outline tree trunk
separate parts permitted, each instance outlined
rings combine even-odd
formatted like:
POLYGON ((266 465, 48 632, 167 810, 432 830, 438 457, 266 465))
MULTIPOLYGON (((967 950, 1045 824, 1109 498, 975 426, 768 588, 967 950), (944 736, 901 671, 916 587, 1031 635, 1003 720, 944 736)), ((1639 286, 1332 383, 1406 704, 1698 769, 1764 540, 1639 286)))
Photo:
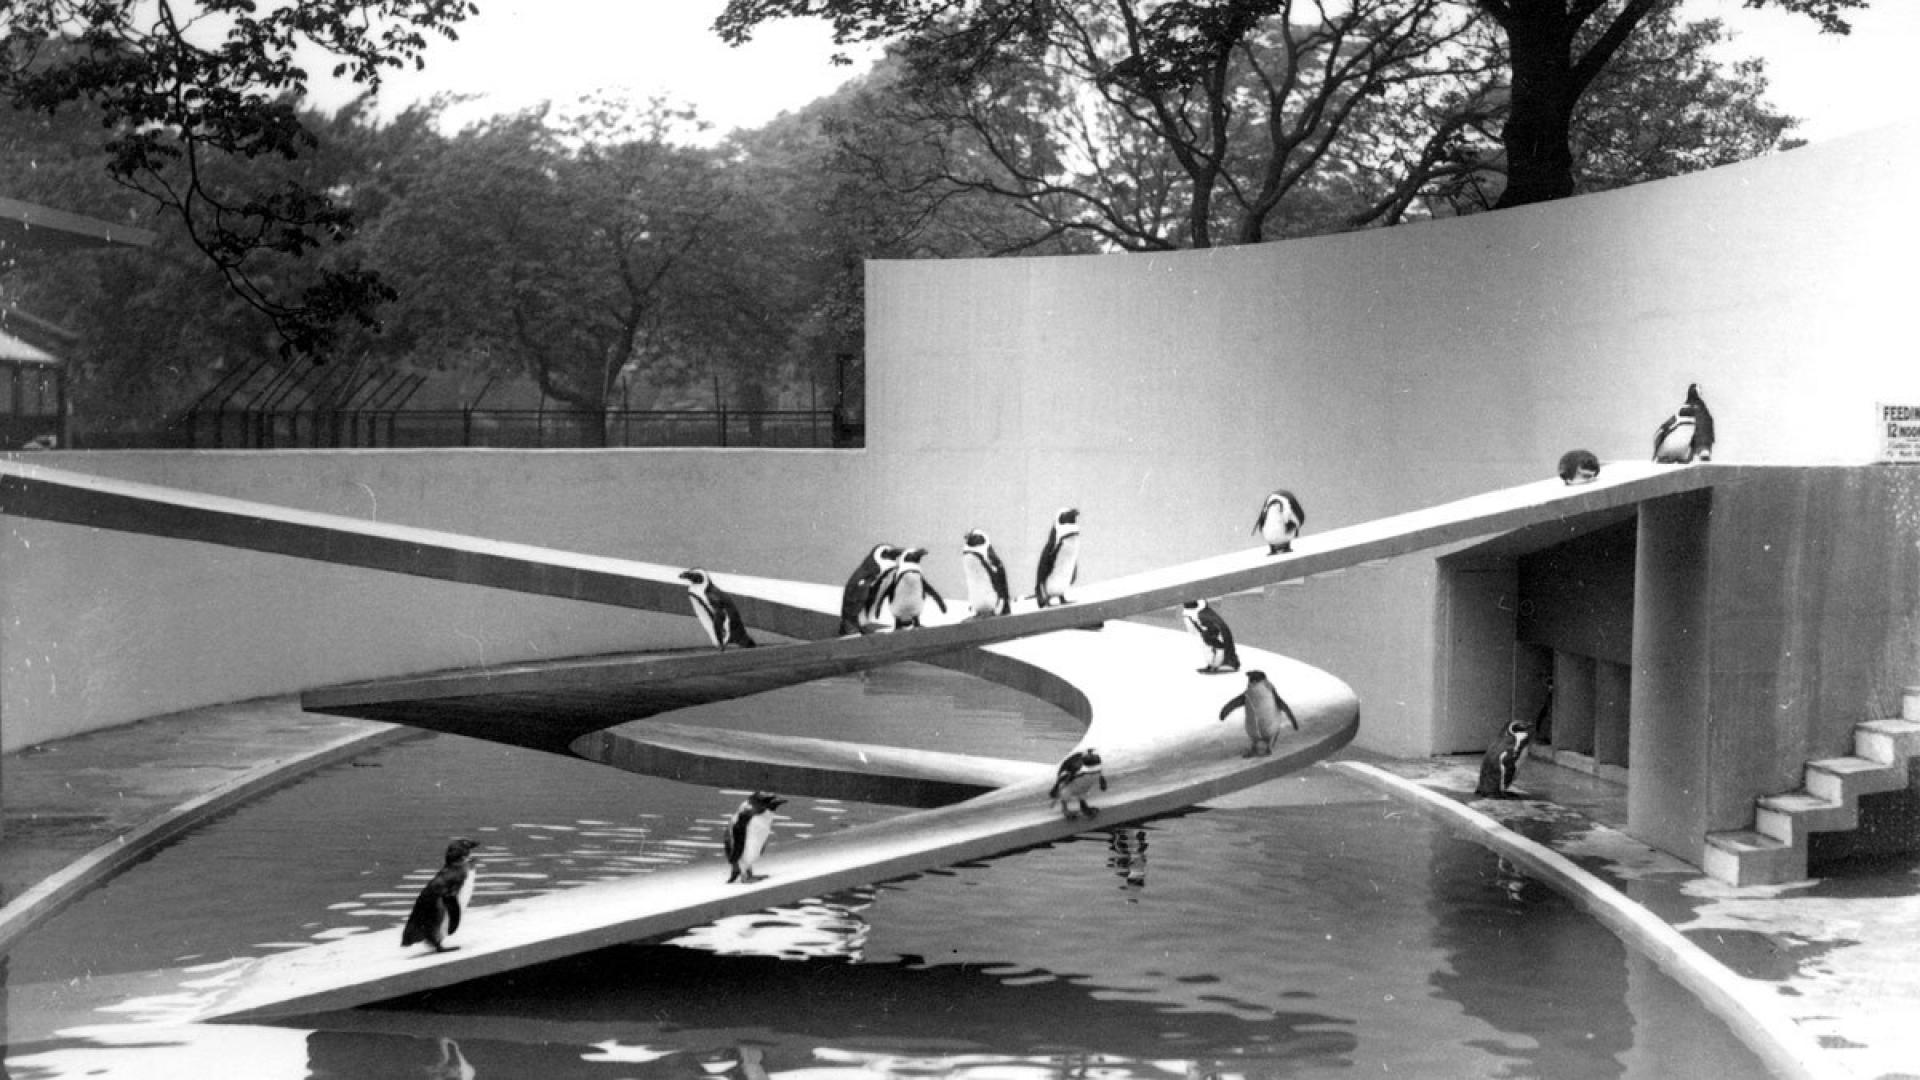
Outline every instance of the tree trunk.
POLYGON ((1506 158, 1507 182, 1495 208, 1505 208, 1568 197, 1574 193, 1573 162, 1570 144, 1572 115, 1579 96, 1572 52, 1574 24, 1564 0, 1513 0, 1499 19, 1508 36, 1511 74, 1511 101, 1502 137, 1506 158))

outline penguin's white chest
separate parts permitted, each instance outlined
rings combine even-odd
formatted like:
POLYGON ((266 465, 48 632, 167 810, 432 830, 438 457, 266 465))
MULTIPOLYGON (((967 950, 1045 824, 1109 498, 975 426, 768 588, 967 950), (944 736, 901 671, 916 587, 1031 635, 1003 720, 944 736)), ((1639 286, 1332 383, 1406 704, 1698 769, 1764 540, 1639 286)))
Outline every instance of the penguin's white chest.
POLYGON ((1667 433, 1661 441, 1656 453, 1656 461, 1663 463, 1687 462, 1692 456, 1691 444, 1695 428, 1695 422, 1691 417, 1682 415, 1667 433))
POLYGON ((993 614, 998 608, 998 596, 984 560, 977 555, 969 554, 963 558, 963 571, 972 610, 977 615, 983 616, 993 614))
POLYGON ((1080 540, 1077 532, 1061 536, 1057 543, 1054 560, 1046 582, 1046 590, 1051 595, 1063 595, 1075 580, 1080 540))
POLYGON ((1299 522, 1285 503, 1277 502, 1268 508, 1262 523, 1262 538, 1271 546, 1281 546, 1289 543, 1298 536, 1299 522))
POLYGON ((694 615, 715 647, 721 645, 721 630, 717 623, 713 606, 709 603, 703 592, 689 591, 689 601, 694 615))
POLYGON ((902 571, 894 587, 891 602, 891 610, 897 622, 917 621, 925 605, 924 579, 919 571, 902 571))
POLYGON ((1276 699, 1271 694, 1249 694, 1245 711, 1245 729, 1250 737, 1265 740, 1271 738, 1280 731, 1284 721, 1276 699))
POLYGON ((469 908, 474 893, 477 880, 477 869, 469 866, 464 880, 457 891, 457 898, 463 912, 469 908))
POLYGON ((863 605, 861 621, 868 628, 890 625, 893 621, 889 604, 881 602, 898 571, 890 568, 883 571, 876 579, 863 605))
POLYGON ((744 827, 738 862, 744 867, 750 867, 762 853, 770 837, 774 816, 771 812, 756 814, 750 817, 744 827))
POLYGON ((1101 775, 1098 769, 1082 770, 1061 786, 1064 794, 1079 797, 1089 794, 1097 783, 1101 775))

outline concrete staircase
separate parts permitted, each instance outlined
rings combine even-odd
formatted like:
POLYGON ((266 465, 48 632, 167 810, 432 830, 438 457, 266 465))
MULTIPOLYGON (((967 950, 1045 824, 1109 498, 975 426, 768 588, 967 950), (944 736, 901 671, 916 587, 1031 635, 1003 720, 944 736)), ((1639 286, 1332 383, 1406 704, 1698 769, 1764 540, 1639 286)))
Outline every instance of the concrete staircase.
POLYGON ((1775 884, 1806 879, 1809 833, 1854 829, 1858 824, 1859 796, 1901 789, 1909 784, 1909 762, 1920 755, 1920 685, 1904 689, 1900 717, 1865 722, 1855 726, 1853 755, 1808 762, 1801 790, 1757 799, 1753 829, 1709 833, 1704 850, 1702 867, 1712 878, 1733 885, 1775 884))

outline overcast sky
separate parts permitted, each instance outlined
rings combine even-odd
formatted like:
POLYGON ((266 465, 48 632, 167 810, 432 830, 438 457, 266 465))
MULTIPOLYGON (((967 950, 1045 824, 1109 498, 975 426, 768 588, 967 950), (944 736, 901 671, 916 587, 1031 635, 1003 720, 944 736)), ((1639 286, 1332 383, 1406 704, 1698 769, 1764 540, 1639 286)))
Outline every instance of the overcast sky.
MULTIPOLYGON (((462 27, 460 41, 434 43, 425 72, 391 77, 382 96, 383 110, 442 91, 486 95, 486 112, 508 111, 546 99, 565 101, 601 88, 622 88, 642 99, 658 93, 692 105, 721 133, 737 127, 754 127, 832 91, 860 69, 830 65, 833 48, 823 23, 813 20, 786 20, 761 28, 752 44, 736 49, 723 45, 709 29, 724 0, 480 0, 481 13, 462 27)), ((1906 69, 1920 53, 1920 1, 1878 0, 1874 7, 1853 17, 1855 32, 1846 38, 1820 34, 1805 16, 1742 9, 1742 0, 1687 0, 1690 16, 1718 16, 1739 35, 1729 55, 1760 55, 1768 60, 1774 106, 1806 120, 1796 134, 1816 142, 1920 115, 1906 69)))

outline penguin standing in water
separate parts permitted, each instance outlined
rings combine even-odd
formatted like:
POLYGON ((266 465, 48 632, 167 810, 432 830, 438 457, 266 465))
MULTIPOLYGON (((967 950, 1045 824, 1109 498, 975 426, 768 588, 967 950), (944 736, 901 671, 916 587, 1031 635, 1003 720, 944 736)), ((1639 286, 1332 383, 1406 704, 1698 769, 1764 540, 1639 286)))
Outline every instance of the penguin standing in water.
POLYGON ((1475 792, 1476 796, 1492 798, 1512 798, 1511 786, 1516 775, 1518 766, 1531 744, 1533 733, 1529 724, 1516 720, 1507 724, 1499 738, 1492 743, 1483 756, 1475 792))
POLYGON ((695 616, 700 622, 714 646, 723 650, 730 646, 753 648, 756 644, 749 634, 732 598, 720 588, 704 569, 694 568, 682 572, 679 577, 688 583, 689 598, 695 616))
POLYGON ((1011 605, 1007 575, 1004 565, 984 532, 976 529, 966 533, 962 555, 964 578, 968 587, 969 603, 975 617, 985 617, 1010 613, 1011 605))
POLYGON ((446 945, 444 940, 459 929, 464 910, 468 907, 475 887, 477 873, 470 856, 479 845, 470 839, 457 838, 447 846, 443 866, 428 882, 417 897, 402 933, 403 948, 425 940, 438 952, 452 951, 458 947, 446 945))
POLYGON ((841 613, 840 634, 845 635, 868 632, 863 617, 886 570, 898 556, 900 549, 894 545, 883 543, 876 545, 851 575, 844 586, 841 613))
POLYGON ((1183 618, 1188 629, 1199 637, 1209 650, 1209 663, 1198 671, 1209 674, 1239 671, 1240 665, 1232 632, 1224 618, 1203 599, 1194 599, 1183 604, 1183 618))
POLYGON ((1244 757, 1271 756, 1275 738, 1281 729, 1282 718, 1296 730, 1300 730, 1296 716, 1263 671, 1251 670, 1246 673, 1248 688, 1223 705, 1218 717, 1222 722, 1236 709, 1244 709, 1245 729, 1251 745, 1244 757))
POLYGON ((1102 759, 1094 748, 1088 747, 1068 755, 1059 765, 1055 781, 1050 790, 1049 799, 1059 803, 1064 816, 1070 819, 1077 818, 1082 812, 1093 817, 1099 810, 1089 804, 1086 798, 1096 784, 1104 792, 1109 786, 1102 770, 1102 759), (1071 805, 1078 801, 1079 808, 1076 812, 1071 805))
POLYGON ((1040 557, 1036 578, 1035 596, 1040 608, 1068 602, 1067 589, 1077 581, 1080 547, 1079 510, 1068 507, 1058 512, 1040 557))
POLYGON ((1268 544, 1270 555, 1290 553, 1292 543, 1303 527, 1306 519, 1303 507, 1293 493, 1284 489, 1277 489, 1268 495, 1257 517, 1252 531, 1259 533, 1268 544))
POLYGON ((1710 461, 1715 440, 1714 420, 1696 384, 1689 384, 1684 403, 1657 428, 1654 439, 1654 462, 1659 463, 1689 463, 1710 461))
POLYGON ((1558 461, 1558 475, 1567 486, 1588 483, 1596 479, 1600 471, 1600 463, 1596 455, 1586 449, 1577 449, 1566 452, 1558 461))
POLYGON ((914 547, 903 553, 879 601, 892 613, 895 630, 918 628, 927 600, 932 600, 944 614, 947 609, 943 598, 925 578, 920 564, 929 549, 914 547))
POLYGON ((753 869, 770 838, 775 815, 773 811, 788 801, 769 792, 755 791, 736 810, 729 823, 723 842, 723 847, 731 868, 728 882, 751 883, 763 879, 764 875, 755 874, 753 869))

